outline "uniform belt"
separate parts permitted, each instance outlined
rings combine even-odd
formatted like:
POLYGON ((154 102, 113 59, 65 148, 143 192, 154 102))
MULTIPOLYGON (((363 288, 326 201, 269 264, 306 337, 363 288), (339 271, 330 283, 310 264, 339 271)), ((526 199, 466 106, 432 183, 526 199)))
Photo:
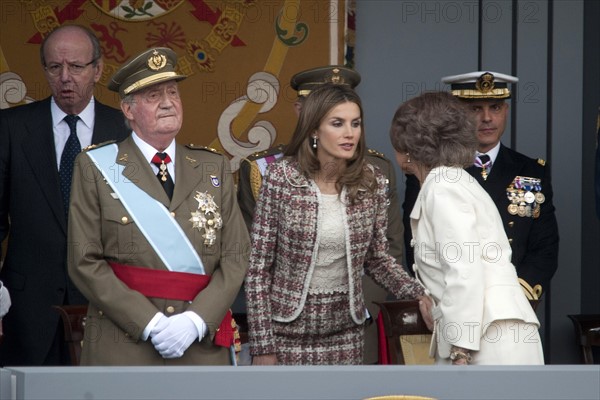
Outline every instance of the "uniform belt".
MULTIPOLYGON (((163 270, 158 270, 136 266, 131 266, 112 262, 108 262, 117 277, 131 289, 139 292, 147 297, 151 297, 185 301, 191 301, 209 284, 211 277, 208 275, 204 275, 182 272, 178 272, 163 270)), ((235 344, 235 340, 239 337, 236 324, 232 317, 231 311, 229 309, 216 332, 214 339, 214 344, 218 346, 229 347, 235 344)))

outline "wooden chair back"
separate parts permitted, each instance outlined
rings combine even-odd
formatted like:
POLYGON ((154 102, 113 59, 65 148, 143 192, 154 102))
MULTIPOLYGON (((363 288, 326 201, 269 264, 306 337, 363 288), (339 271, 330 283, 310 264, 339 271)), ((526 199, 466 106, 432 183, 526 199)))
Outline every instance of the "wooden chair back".
POLYGON ((600 347, 600 314, 577 314, 575 315, 567 315, 573 323, 575 330, 577 343, 580 347, 582 352, 581 355, 581 360, 583 364, 594 364, 594 361, 592 347, 600 347))
POLYGON ((53 309, 57 311, 60 315, 64 330, 64 340, 69 349, 72 365, 79 365, 84 335, 84 330, 87 311, 87 305, 61 305, 63 306, 53 305, 53 309))
POLYGON ((433 364, 434 360, 427 357, 431 336, 431 332, 427 327, 420 313, 418 300, 395 300, 393 301, 375 302, 380 307, 387 347, 388 360, 390 364, 433 364))

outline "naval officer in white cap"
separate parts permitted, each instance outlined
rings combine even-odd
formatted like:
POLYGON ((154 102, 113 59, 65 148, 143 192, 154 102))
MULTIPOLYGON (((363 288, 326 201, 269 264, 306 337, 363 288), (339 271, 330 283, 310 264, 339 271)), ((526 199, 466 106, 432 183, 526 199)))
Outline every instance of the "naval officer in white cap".
MULTIPOLYGON (((518 83, 518 77, 490 71, 478 71, 441 78, 442 82, 449 85, 452 94, 462 100, 469 109, 475 114, 477 126, 477 136, 479 144, 473 167, 466 168, 468 172, 475 177, 494 201, 502 217, 504 228, 512 248, 512 259, 527 295, 532 299, 537 299, 549 286, 550 281, 558 266, 558 228, 552 201, 553 193, 550 181, 549 171, 545 167, 545 161, 541 159, 532 159, 503 145, 500 140, 505 130, 509 109, 508 100, 511 96, 510 84, 518 83)), ((412 256, 412 249, 409 244, 411 236, 409 216, 419 191, 419 185, 415 176, 407 176, 406 196, 404 204, 405 232, 409 232, 406 250, 407 258, 412 256)))

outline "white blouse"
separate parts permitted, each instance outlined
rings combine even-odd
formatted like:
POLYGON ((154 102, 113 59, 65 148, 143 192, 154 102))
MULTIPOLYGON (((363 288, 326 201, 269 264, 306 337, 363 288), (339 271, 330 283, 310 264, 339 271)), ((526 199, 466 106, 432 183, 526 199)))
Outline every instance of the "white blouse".
POLYGON ((321 199, 319 207, 320 218, 321 222, 318 235, 320 238, 315 266, 311 280, 309 289, 309 293, 316 294, 339 292, 348 293, 348 273, 346 255, 346 234, 343 223, 342 204, 338 194, 321 194, 321 199))

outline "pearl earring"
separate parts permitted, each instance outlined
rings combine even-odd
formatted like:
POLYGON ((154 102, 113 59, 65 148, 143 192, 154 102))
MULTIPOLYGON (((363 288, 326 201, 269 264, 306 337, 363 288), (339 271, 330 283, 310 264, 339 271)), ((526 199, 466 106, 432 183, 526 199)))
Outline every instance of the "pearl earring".
POLYGON ((411 163, 410 155, 407 151, 406 156, 408 157, 407 159, 407 163, 411 163))
POLYGON ((312 146, 315 150, 317 147, 317 137, 315 136, 313 136, 313 141, 312 146))

